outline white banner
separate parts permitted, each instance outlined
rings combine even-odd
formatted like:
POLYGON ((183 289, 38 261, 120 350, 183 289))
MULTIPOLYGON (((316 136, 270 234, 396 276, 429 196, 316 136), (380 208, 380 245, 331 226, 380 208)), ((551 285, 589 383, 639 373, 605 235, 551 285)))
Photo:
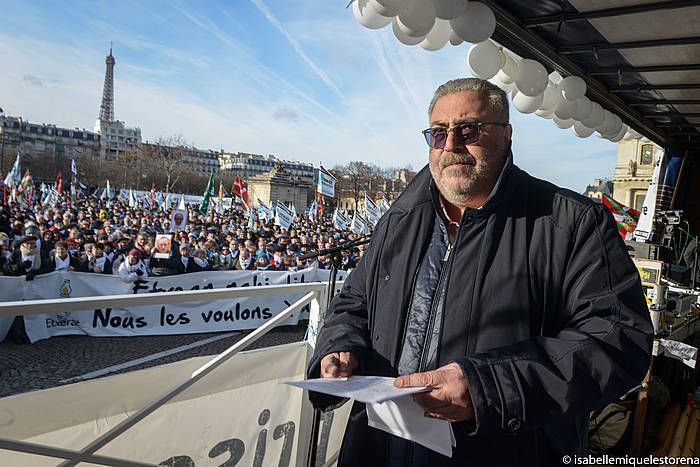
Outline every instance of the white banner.
MULTIPOLYGON (((289 379, 303 379, 309 350, 305 341, 240 353, 179 396, 164 405, 97 452, 102 455, 167 466, 283 466, 302 465, 310 436, 310 407, 303 391, 282 383, 289 379)), ((198 357, 166 365, 0 399, 0 411, 3 415, 2 436, 12 439, 79 450, 190 375, 212 357, 198 357)), ((323 415, 319 433, 318 460, 322 463, 339 450, 350 406, 349 402, 338 410, 323 415)), ((0 449, 0 466, 55 466, 59 462, 55 459, 0 449)))
POLYGON ((345 213, 336 208, 332 217, 334 228, 341 230, 346 230, 350 225, 351 221, 345 213))
POLYGON ((336 180, 331 174, 327 172, 321 167, 319 170, 319 174, 317 188, 317 192, 325 196, 334 197, 334 188, 336 180))
POLYGON ((652 234, 657 194, 661 171, 664 164, 665 152, 663 148, 657 147, 655 158, 656 161, 651 181, 649 185, 636 227, 634 231, 634 235, 633 239, 638 242, 646 242, 652 234))
MULTIPOLYGON (((25 315, 24 320, 27 334, 31 342, 59 335, 119 336, 205 333, 256 328, 303 296, 303 292, 289 295, 278 294, 229 300, 213 300, 175 304, 132 307, 128 309, 114 308, 75 311, 64 313, 25 315)), ((298 272, 266 271, 222 271, 194 273, 173 276, 140 278, 132 283, 123 282, 118 276, 60 271, 38 276, 31 282, 22 277, 0 277, 0 297, 14 300, 51 299, 108 295, 153 293, 157 292, 290 284, 327 281, 329 274, 327 270, 309 268, 298 272)), ((295 325, 307 312, 295 313, 285 324, 295 325)), ((4 318, 0 323, 0 332, 4 322, 8 329, 12 318, 4 318)), ((338 281, 344 280, 347 272, 339 270, 338 281)))
POLYGON ((293 213, 289 208, 279 201, 277 201, 275 209, 275 224, 288 230, 293 220, 293 213))
POLYGON ((356 233, 363 234, 367 233, 368 229, 367 223, 365 219, 359 214, 355 212, 352 219, 351 230, 356 233))
POLYGON ((375 226, 381 216, 379 210, 374 202, 365 193, 365 218, 369 225, 373 227, 375 226))
POLYGON ((263 220, 266 221, 270 219, 271 217, 271 213, 269 207, 259 199, 257 200, 258 204, 258 218, 263 220))

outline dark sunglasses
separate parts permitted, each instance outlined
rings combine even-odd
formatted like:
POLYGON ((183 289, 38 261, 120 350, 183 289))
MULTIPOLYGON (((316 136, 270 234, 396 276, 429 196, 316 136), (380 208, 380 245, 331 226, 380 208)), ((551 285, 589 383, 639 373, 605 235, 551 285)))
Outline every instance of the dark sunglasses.
POLYGON ((509 123, 501 122, 467 122, 455 126, 451 128, 437 127, 429 128, 422 131, 427 144, 432 148, 437 149, 442 149, 446 144, 449 132, 453 132, 456 139, 456 144, 461 145, 468 145, 474 143, 479 140, 481 125, 492 125, 507 126, 509 123))

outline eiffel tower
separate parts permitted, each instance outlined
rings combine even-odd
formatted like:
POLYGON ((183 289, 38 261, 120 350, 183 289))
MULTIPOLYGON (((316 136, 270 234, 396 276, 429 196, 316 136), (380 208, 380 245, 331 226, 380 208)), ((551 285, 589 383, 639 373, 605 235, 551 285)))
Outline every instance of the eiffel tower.
POLYGON ((100 105, 100 120, 104 122, 114 122, 114 67, 115 61, 112 55, 112 45, 110 42, 109 49, 109 54, 105 60, 107 67, 105 71, 105 83, 102 92, 102 102, 100 105))

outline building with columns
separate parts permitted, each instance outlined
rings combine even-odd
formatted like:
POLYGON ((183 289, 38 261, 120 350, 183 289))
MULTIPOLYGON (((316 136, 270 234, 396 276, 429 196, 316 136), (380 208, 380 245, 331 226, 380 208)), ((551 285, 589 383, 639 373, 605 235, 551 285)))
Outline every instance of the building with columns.
POLYGON ((315 193, 313 185, 306 179, 292 173, 285 169, 279 161, 270 171, 253 177, 249 178, 247 184, 248 193, 252 204, 256 206, 258 199, 270 206, 278 201, 287 204, 292 203, 299 214, 308 208, 312 201, 315 193))
POLYGON ((653 174, 657 146, 647 140, 634 139, 629 141, 622 140, 618 143, 617 160, 613 179, 614 185, 613 198, 617 201, 635 209, 640 210, 643 204, 646 193, 653 174))

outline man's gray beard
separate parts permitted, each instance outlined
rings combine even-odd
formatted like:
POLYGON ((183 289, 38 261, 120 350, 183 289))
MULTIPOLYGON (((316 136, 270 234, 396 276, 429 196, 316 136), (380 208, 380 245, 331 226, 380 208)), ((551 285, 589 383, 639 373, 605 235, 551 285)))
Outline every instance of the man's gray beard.
POLYGON ((477 168, 476 164, 471 166, 473 172, 470 177, 460 184, 459 191, 454 190, 447 186, 443 181, 442 171, 446 170, 438 163, 434 163, 430 162, 429 166, 431 173, 440 192, 445 199, 452 204, 460 207, 467 206, 470 200, 476 196, 483 193, 491 184, 491 177, 494 184, 497 177, 497 174, 490 174, 494 171, 492 166, 483 166, 477 168))

